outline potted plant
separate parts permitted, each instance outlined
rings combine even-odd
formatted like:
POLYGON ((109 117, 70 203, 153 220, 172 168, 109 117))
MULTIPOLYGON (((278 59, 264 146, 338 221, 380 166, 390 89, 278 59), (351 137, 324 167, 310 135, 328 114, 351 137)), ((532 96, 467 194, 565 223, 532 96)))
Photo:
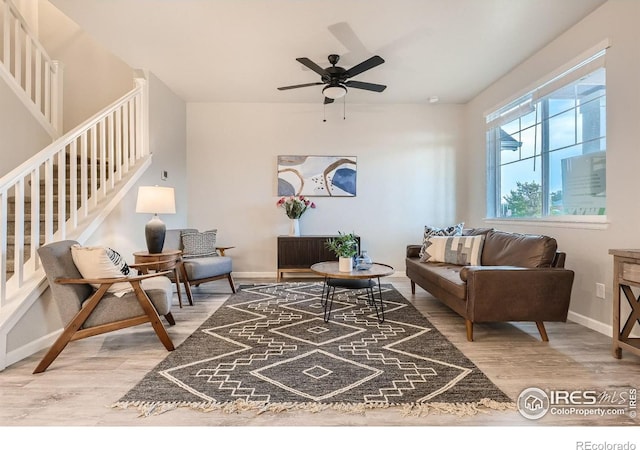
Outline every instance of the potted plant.
POLYGON ((358 248, 358 242, 354 233, 346 233, 338 232, 338 236, 327 239, 325 244, 328 249, 334 252, 339 259, 339 271, 344 272, 351 272, 353 265, 353 257, 357 254, 358 248))

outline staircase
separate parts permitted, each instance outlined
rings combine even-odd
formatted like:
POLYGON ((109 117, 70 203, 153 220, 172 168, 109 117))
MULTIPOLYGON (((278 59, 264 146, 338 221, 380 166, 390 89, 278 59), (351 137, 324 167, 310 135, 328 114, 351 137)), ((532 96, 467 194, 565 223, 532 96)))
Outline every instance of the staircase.
MULTIPOLYGON (((152 162, 148 147, 148 89, 145 75, 136 74, 134 89, 72 130, 57 138, 48 146, 0 179, 0 371, 25 356, 7 355, 7 337, 13 326, 25 316, 47 287, 45 275, 40 265, 36 250, 43 245, 57 240, 73 239, 82 243, 93 233, 133 186, 152 162)), ((0 75, 32 113, 53 136, 58 136, 62 121, 57 111, 61 111, 61 90, 61 72, 58 65, 48 59, 42 47, 31 34, 26 24, 10 0, 0 0, 0 44, 1 54, 0 75)), ((50 344, 43 337, 44 342, 31 346, 32 352, 50 344)))

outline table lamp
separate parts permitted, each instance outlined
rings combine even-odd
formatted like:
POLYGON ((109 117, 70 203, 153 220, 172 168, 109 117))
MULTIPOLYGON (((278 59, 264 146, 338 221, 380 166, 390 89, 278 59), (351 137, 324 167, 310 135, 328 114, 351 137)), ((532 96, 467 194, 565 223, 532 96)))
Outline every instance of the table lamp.
POLYGON ((161 253, 163 248, 166 231, 166 225, 159 219, 158 214, 176 214, 174 188, 169 187, 151 186, 139 186, 136 207, 136 213, 149 213, 154 215, 145 227, 145 237, 149 254, 161 253))

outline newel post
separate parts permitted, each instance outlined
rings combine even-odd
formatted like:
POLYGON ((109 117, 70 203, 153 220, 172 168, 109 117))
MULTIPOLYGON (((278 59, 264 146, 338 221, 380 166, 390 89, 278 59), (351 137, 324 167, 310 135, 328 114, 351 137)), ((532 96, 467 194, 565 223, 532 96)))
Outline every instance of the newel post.
POLYGON ((141 91, 136 97, 135 111, 136 113, 136 160, 148 155, 149 153, 149 144, 148 140, 149 132, 148 114, 149 108, 149 100, 148 77, 144 71, 139 69, 134 71, 134 80, 136 87, 141 91))

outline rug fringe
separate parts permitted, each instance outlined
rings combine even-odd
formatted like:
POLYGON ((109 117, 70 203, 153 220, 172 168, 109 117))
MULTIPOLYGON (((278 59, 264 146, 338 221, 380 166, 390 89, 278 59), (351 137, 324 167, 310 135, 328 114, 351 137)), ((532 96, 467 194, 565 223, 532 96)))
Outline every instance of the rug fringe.
POLYGON ((229 414, 236 414, 244 412, 255 412, 259 415, 268 412, 276 413, 301 410, 316 413, 326 410, 332 410, 347 413, 356 413, 363 414, 370 409, 398 408, 403 416, 421 417, 431 414, 453 414, 459 416, 471 416, 480 413, 487 413, 491 410, 504 411, 516 409, 516 404, 512 402, 499 402, 486 398, 476 402, 445 403, 439 402, 402 404, 380 403, 336 403, 292 402, 269 403, 238 400, 231 402, 159 402, 123 401, 115 403, 110 407, 120 409, 136 408, 140 412, 139 417, 146 417, 159 415, 169 411, 184 407, 203 412, 220 411, 229 414))

